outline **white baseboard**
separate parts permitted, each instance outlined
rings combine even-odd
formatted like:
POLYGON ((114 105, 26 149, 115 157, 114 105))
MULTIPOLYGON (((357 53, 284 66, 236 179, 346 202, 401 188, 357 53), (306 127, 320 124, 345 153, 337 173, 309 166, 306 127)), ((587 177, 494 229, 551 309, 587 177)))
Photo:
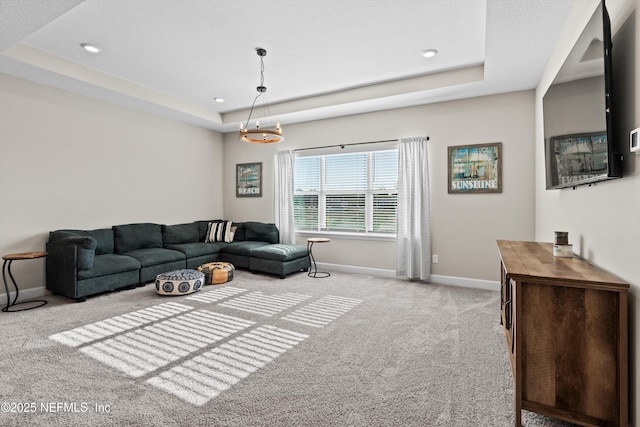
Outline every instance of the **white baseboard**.
MULTIPOLYGON (((45 288, 47 287, 36 287, 38 288, 19 289, 19 296, 17 302, 25 301, 41 297, 52 293, 45 288)), ((6 293, 2 293, 4 294, 0 294, 0 306, 5 307, 7 302, 7 298, 6 293)), ((10 297, 12 301, 15 296, 15 289, 12 289, 12 286, 9 288, 11 297, 10 297)))
MULTIPOLYGON (((432 275, 430 282, 437 284, 452 286, 457 286, 490 290, 500 290, 500 284, 496 281, 483 280, 450 276, 436 275, 432 275)), ((327 263, 317 263, 319 271, 332 271, 356 274, 363 274, 381 277, 392 278, 396 277, 395 270, 373 268, 327 263)), ((52 293, 44 287, 39 287, 20 290, 18 302, 38 298, 52 293)), ((0 294, 0 306, 5 306, 7 299, 5 293, 0 294)), ((11 292, 11 298, 15 297, 15 292, 11 292)))
MULTIPOLYGON (((465 287, 489 290, 500 290, 500 282, 494 281, 456 277, 452 276, 432 275, 430 282, 436 284, 465 287)), ((371 268, 345 265, 328 263, 317 263, 319 270, 343 272, 357 274, 365 274, 382 277, 395 278, 396 274, 395 270, 371 268)))
POLYGON ((451 286, 457 286, 489 290, 500 291, 500 283, 497 281, 483 280, 479 279, 465 278, 450 276, 432 275, 430 281, 433 283, 451 286))
POLYGON ((362 274, 382 277, 395 278, 396 274, 394 270, 383 269, 364 267, 345 265, 340 264, 324 263, 319 262, 317 263, 318 271, 332 271, 349 273, 356 274, 362 274))

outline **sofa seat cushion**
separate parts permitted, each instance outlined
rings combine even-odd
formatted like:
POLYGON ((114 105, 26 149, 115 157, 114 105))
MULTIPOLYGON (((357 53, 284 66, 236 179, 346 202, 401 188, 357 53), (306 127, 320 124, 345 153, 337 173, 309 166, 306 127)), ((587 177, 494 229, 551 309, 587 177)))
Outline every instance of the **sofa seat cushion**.
POLYGON ((164 246, 168 249, 179 251, 185 254, 186 258, 192 258, 202 256, 215 254, 220 252, 220 245, 212 243, 196 242, 192 242, 194 243, 170 244, 164 246))
POLYGON ((131 271, 139 270, 141 266, 140 262, 136 259, 128 256, 111 254, 95 255, 93 266, 93 268, 88 270, 82 270, 77 272, 77 278, 81 280, 115 274, 131 271))
POLYGON ((306 257, 308 256, 308 252, 306 248, 301 246, 289 244, 270 244, 272 245, 263 246, 252 251, 251 256, 257 258, 274 260, 279 261, 289 261, 300 258, 306 257))
POLYGON ((234 255, 246 256, 247 257, 251 256, 252 251, 263 246, 270 245, 266 242, 250 241, 243 241, 241 242, 234 242, 221 247, 221 252, 234 255))
POLYGON ((162 264, 178 261, 182 261, 186 259, 184 253, 179 251, 162 248, 148 248, 144 249, 140 249, 129 251, 125 255, 135 258, 140 262, 142 268, 162 264))

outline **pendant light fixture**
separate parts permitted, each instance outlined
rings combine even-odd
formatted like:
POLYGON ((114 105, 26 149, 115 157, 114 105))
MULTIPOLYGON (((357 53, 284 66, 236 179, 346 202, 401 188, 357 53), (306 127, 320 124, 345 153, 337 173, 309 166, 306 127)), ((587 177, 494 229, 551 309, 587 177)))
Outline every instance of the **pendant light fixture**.
POLYGON ((264 84, 264 64, 263 59, 267 52, 264 48, 256 48, 257 55, 260 57, 261 70, 260 71, 261 78, 260 85, 256 88, 258 92, 251 107, 248 118, 246 122, 246 127, 242 122, 240 125, 240 137, 243 141, 262 144, 275 143, 285 140, 278 122, 275 129, 268 129, 271 125, 268 118, 268 106, 266 100, 264 101, 265 119, 267 119, 266 126, 260 127, 260 122, 256 120, 254 128, 249 128, 251 119, 256 102, 268 90, 264 84))

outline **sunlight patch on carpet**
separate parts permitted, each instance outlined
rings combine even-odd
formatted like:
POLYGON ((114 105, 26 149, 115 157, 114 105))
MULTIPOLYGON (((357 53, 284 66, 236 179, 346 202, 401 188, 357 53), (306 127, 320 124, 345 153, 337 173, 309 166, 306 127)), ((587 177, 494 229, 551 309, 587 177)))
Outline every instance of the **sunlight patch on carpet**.
POLYGON ((234 339, 147 380, 146 382, 191 404, 201 406, 221 393, 306 339, 308 335, 268 325, 264 325, 238 336, 234 339))
POLYGON ((100 342, 81 348, 81 352, 105 364, 133 377, 139 377, 155 370, 253 325, 255 322, 235 317, 202 310, 198 310, 170 319, 100 342))
POLYGON ((189 296, 184 299, 194 300, 206 303, 211 303, 219 301, 226 298, 231 297, 236 295, 248 291, 245 289, 238 288, 227 286, 222 288, 218 288, 210 291, 202 291, 189 296))
POLYGON ((94 341, 103 338, 159 320, 193 309, 193 307, 173 302, 168 302, 154 306, 86 325, 49 336, 49 339, 69 346, 74 347, 94 341))
POLYGON ((294 311, 281 318, 281 319, 314 327, 324 327, 362 302, 362 300, 344 297, 334 296, 328 295, 294 311))
MULTIPOLYGON (((184 401, 197 406, 203 405, 240 381, 307 339, 311 335, 226 314, 219 313, 171 301, 51 335, 49 339, 76 349, 85 355, 109 367, 149 384, 184 401)), ((331 295, 316 297, 295 293, 271 294, 227 286, 187 296, 180 300, 208 304, 267 317, 282 316, 278 319, 316 328, 323 328, 364 301, 363 300, 331 295)))
POLYGON ((219 304, 220 306, 270 317, 294 306, 311 297, 312 296, 291 293, 287 293, 274 295, 265 295, 260 290, 249 294, 234 298, 219 304))

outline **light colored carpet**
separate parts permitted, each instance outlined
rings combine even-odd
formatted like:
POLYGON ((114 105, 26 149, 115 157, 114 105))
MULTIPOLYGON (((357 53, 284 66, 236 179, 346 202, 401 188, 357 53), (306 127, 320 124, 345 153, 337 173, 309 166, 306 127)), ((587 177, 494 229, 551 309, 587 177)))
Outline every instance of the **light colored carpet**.
MULTIPOLYGON (((81 304, 53 295, 45 307, 19 313, 0 313, 1 426, 100 426, 104 425, 141 426, 509 426, 514 424, 512 380, 499 319, 499 292, 436 285, 336 272, 330 278, 314 279, 303 273, 283 279, 240 271, 229 284, 208 287, 187 297, 157 296, 153 285, 94 297, 81 304)), ((566 424, 528 413, 524 416, 526 426, 553 426, 566 424)))

